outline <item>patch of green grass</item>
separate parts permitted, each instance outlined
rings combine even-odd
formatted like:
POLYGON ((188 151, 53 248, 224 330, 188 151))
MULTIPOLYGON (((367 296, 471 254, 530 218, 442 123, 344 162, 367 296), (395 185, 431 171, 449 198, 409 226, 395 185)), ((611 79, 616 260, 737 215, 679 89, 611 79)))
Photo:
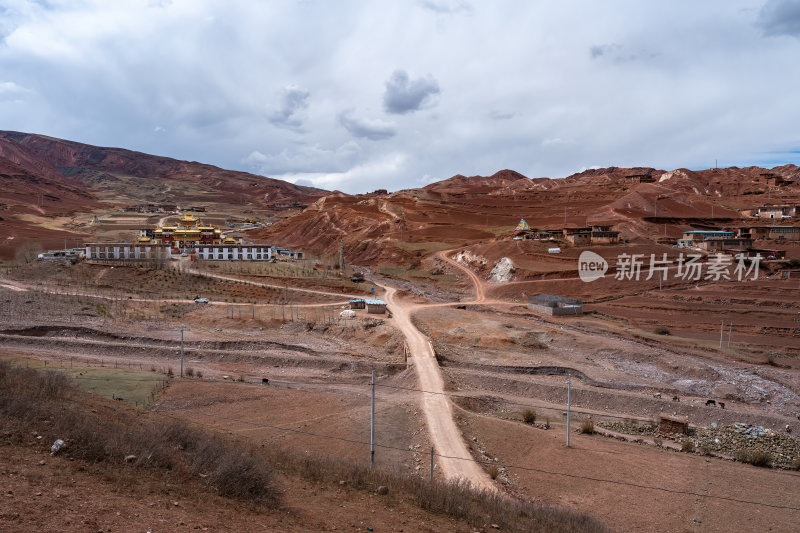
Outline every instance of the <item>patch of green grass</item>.
POLYGON ((108 367, 60 366, 59 362, 48 361, 46 366, 44 360, 30 359, 15 359, 14 365, 37 369, 44 369, 58 371, 72 378, 72 382, 76 388, 107 398, 114 396, 123 398, 127 402, 145 405, 152 401, 154 392, 162 387, 165 380, 163 375, 146 370, 138 370, 108 367))
POLYGON ((150 372, 137 370, 89 367, 76 372, 75 368, 64 370, 74 378, 76 387, 91 393, 106 397, 122 397, 126 402, 144 405, 152 400, 153 392, 162 386, 164 380, 150 372))

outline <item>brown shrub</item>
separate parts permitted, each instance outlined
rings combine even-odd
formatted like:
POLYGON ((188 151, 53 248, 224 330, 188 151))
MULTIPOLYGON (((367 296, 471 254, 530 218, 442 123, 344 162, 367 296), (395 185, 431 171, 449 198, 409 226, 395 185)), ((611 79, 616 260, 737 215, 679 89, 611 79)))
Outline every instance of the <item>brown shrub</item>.
POLYGON ((523 421, 527 424, 531 424, 535 423, 536 419, 536 412, 530 409, 525 409, 522 413, 522 417, 523 421))
POLYGON ((15 367, 0 361, 0 419, 5 427, 14 427, 18 440, 43 420, 50 420, 42 442, 51 442, 58 437, 64 439, 68 444, 62 453, 74 459, 97 463, 114 463, 123 461, 126 456, 136 455, 135 466, 161 468, 177 473, 205 473, 208 486, 223 496, 255 502, 271 507, 278 506, 278 494, 271 482, 271 473, 266 463, 257 460, 257 455, 239 442, 191 428, 183 422, 162 418, 141 418, 123 409, 103 410, 90 410, 81 403, 83 395, 72 388, 66 375, 54 372, 41 372, 15 367))
POLYGON ((93 413, 81 402, 86 396, 70 387, 68 382, 35 371, 15 368, 0 361, 0 422, 20 443, 41 420, 51 420, 42 442, 64 437, 68 445, 62 453, 79 460, 121 463, 127 455, 136 455, 135 468, 160 468, 171 475, 190 475, 196 479, 203 473, 210 489, 224 496, 255 502, 272 508, 279 505, 278 494, 271 481, 270 467, 314 481, 327 482, 338 486, 341 479, 354 489, 374 491, 379 486, 391 487, 392 493, 402 495, 421 509, 467 521, 477 529, 489 521, 510 532, 545 531, 558 533, 575 532, 606 532, 608 528, 591 516, 542 504, 508 498, 500 492, 485 492, 465 482, 431 482, 414 475, 370 469, 362 465, 276 449, 257 449, 238 441, 207 433, 172 418, 140 417, 116 405, 93 413))
POLYGON ((580 429, 580 433, 584 434, 588 434, 590 435, 594 433, 594 423, 592 419, 585 419, 581 422, 580 429))
POLYGON ((767 452, 761 450, 739 449, 734 455, 735 459, 738 461, 760 467, 768 467, 772 462, 772 456, 767 452))

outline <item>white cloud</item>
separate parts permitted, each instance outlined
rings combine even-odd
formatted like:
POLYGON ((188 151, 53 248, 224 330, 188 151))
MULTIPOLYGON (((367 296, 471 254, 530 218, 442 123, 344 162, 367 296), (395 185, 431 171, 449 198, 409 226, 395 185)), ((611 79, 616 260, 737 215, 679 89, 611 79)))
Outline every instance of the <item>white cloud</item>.
POLYGON ((301 180, 312 183, 316 187, 332 190, 360 190, 365 191, 380 188, 398 189, 399 187, 392 185, 396 183, 397 178, 402 176, 408 158, 405 154, 397 153, 390 153, 377 160, 364 162, 342 172, 318 173, 311 172, 301 173, 289 173, 272 177, 286 180, 295 183, 301 180))
POLYGON ((563 145, 575 144, 575 141, 567 139, 567 140, 557 137, 553 138, 550 138, 542 140, 541 145, 545 147, 549 147, 563 145))
POLYGON ((338 120, 341 125, 354 136, 371 140, 386 140, 396 135, 397 131, 396 124, 379 119, 368 119, 355 117, 349 112, 339 113, 338 120))
POLYGON ((67 0, 13 1, 0 8, 0 122, 3 128, 34 132, 106 146, 116 146, 271 175, 308 176, 351 192, 381 188, 403 188, 456 175, 490 174, 507 167, 531 176, 566 176, 582 164, 644 165, 665 168, 712 166, 715 158, 733 165, 800 162, 796 126, 800 119, 796 98, 800 70, 788 68, 800 54, 795 1, 770 0, 755 7, 747 0, 696 4, 577 0, 571 3, 498 1, 469 3, 462 0, 399 0, 395 2, 304 2, 277 0, 266 5, 240 0, 228 1, 67 0))
POLYGON ((330 173, 342 172, 356 165, 362 154, 362 148, 355 141, 348 141, 335 148, 325 148, 318 145, 299 145, 284 149, 276 153, 264 154, 256 149, 241 161, 249 169, 255 172, 272 177, 289 173, 314 173, 315 170, 330 173))

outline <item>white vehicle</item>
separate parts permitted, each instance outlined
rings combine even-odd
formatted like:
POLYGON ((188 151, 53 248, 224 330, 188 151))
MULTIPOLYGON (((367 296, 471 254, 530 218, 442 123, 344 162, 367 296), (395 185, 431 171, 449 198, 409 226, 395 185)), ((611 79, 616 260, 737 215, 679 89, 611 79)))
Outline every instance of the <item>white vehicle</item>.
POLYGON ((208 298, 202 297, 198 297, 194 299, 195 304, 196 303, 203 303, 207 304, 210 302, 208 298))
POLYGON ((561 253, 561 249, 559 248, 549 248, 548 251, 549 254, 559 254, 561 253))

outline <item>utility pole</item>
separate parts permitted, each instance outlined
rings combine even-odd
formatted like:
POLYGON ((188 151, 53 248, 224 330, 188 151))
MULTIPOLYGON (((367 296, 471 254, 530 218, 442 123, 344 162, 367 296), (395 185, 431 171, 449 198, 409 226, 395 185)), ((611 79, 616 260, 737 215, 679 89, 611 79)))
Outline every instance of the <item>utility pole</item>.
POLYGON ((724 323, 724 319, 721 323, 720 338, 719 348, 720 348, 721 350, 723 341, 724 323))
POLYGON ((430 481, 433 482, 434 478, 434 448, 435 447, 431 446, 430 455, 430 481))
POLYGON ((729 349, 731 345, 732 325, 732 320, 729 325, 729 333, 727 346, 728 346, 729 349))
POLYGON ((371 412, 370 435, 370 469, 374 468, 375 447, 374 444, 375 422, 375 373, 376 372, 372 371, 371 390, 371 412))
POLYGON ((182 324, 180 327, 181 336, 180 351, 180 377, 183 378, 183 371, 184 349, 184 332, 187 328, 182 324))
POLYGON ((568 384, 567 407, 567 413, 566 436, 566 443, 567 447, 570 447, 570 426, 571 404, 571 373, 568 377, 568 384))
POLYGON ((340 275, 343 276, 344 274, 344 258, 343 243, 343 239, 340 239, 339 253, 339 257, 340 275))

